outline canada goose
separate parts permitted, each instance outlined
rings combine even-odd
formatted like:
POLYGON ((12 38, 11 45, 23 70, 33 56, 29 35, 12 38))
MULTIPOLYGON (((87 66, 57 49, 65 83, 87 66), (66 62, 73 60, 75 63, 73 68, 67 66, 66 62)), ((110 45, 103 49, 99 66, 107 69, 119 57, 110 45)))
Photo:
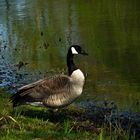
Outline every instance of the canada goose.
POLYGON ((81 70, 77 68, 73 61, 73 57, 78 54, 87 55, 87 54, 80 46, 76 45, 72 45, 68 50, 67 57, 67 63, 68 71, 68 75, 57 75, 47 79, 42 79, 38 81, 24 86, 19 89, 18 92, 11 97, 11 100, 13 104, 13 107, 15 107, 19 105, 26 104, 37 105, 41 105, 52 108, 57 108, 64 107, 72 103, 76 98, 80 96, 82 92, 85 79, 84 75, 81 70))

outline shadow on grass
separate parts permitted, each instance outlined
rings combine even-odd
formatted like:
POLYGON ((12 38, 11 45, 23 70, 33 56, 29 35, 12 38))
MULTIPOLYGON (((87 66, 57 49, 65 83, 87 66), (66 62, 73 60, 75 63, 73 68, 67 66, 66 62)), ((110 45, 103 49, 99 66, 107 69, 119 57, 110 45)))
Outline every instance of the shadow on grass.
POLYGON ((100 132, 100 128, 96 127, 94 122, 92 120, 87 114, 86 110, 80 108, 76 106, 69 106, 68 108, 64 108, 57 111, 58 112, 54 112, 51 110, 47 110, 49 109, 38 107, 24 106, 23 105, 22 110, 20 106, 16 111, 14 111, 15 116, 22 115, 26 117, 35 118, 41 119, 41 120, 45 121, 49 120, 49 122, 51 122, 55 124, 59 123, 62 127, 68 120, 70 127, 71 125, 72 130, 76 131, 77 132, 82 130, 87 131, 91 131, 97 133, 95 134, 99 134, 100 132))
POLYGON ((36 107, 25 105, 26 106, 21 106, 15 109, 12 114, 15 116, 20 116, 20 115, 31 118, 36 118, 40 119, 44 121, 48 120, 53 123, 62 123, 66 120, 79 121, 83 121, 87 120, 86 113, 85 111, 72 106, 73 107, 64 108, 54 112, 53 110, 43 107, 36 107))

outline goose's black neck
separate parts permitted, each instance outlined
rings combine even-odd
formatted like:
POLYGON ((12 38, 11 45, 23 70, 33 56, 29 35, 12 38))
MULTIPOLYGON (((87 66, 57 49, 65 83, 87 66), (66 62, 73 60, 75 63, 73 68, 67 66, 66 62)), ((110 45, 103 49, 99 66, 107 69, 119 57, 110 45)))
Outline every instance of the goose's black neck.
POLYGON ((69 50, 67 54, 67 64, 68 70, 68 74, 71 75, 73 71, 77 69, 76 65, 75 65, 73 60, 74 56, 70 50, 69 50))

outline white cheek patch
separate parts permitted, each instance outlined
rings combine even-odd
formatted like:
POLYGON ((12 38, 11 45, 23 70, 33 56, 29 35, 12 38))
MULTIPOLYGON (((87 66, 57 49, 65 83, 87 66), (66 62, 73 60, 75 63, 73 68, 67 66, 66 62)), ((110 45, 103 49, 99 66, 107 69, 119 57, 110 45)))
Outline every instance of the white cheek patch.
POLYGON ((78 54, 78 53, 75 49, 74 47, 71 48, 72 54, 78 54))

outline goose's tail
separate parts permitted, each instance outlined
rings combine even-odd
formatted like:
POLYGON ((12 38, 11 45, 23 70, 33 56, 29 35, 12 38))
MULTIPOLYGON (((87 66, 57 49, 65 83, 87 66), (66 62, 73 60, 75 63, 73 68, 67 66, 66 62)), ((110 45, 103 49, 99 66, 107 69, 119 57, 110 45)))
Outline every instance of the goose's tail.
POLYGON ((21 104, 21 100, 23 103, 22 98, 19 93, 18 91, 17 93, 11 96, 10 98, 10 102, 14 103, 13 104, 13 107, 15 107, 21 104))

